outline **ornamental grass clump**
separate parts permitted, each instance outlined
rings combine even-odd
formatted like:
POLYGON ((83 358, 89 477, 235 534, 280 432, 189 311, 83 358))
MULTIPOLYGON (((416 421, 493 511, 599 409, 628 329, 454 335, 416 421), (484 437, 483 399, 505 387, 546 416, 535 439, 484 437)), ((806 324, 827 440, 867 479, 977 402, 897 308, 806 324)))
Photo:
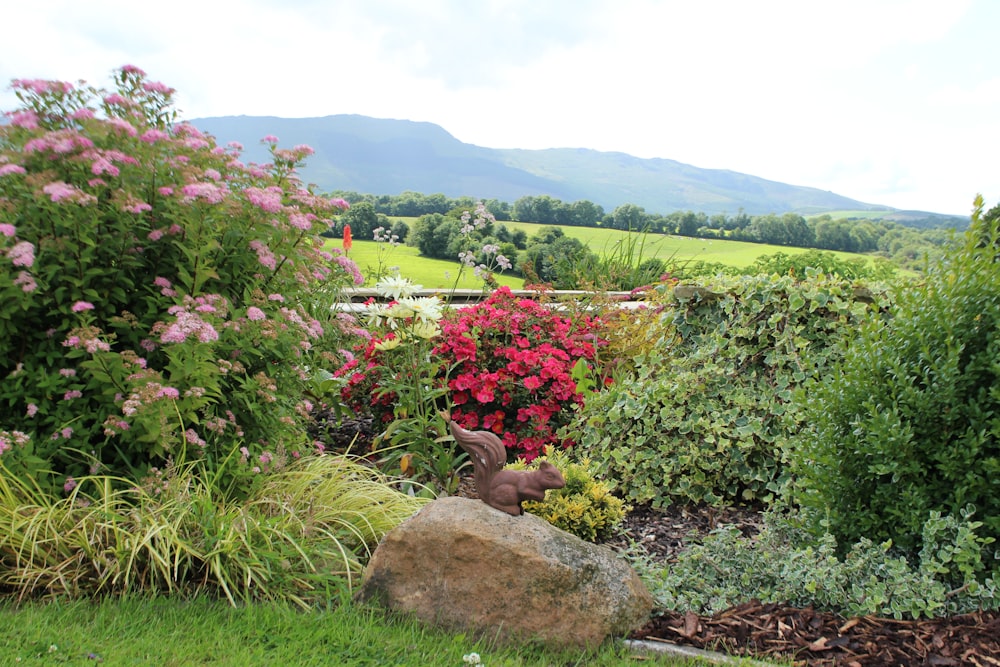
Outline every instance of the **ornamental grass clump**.
POLYGON ((345 285, 362 281, 351 260, 324 252, 319 236, 346 202, 316 195, 299 181, 295 170, 312 151, 306 145, 282 150, 275 137, 264 137, 273 159, 269 164, 243 164, 238 145, 221 146, 188 123, 178 122, 172 106, 173 89, 147 78, 140 69, 128 65, 115 73, 113 91, 53 81, 16 80, 12 88, 21 104, 0 127, 0 441, 0 455, 8 471, 50 493, 70 492, 77 477, 100 472, 136 480, 167 461, 200 460, 209 471, 226 468, 225 487, 245 494, 251 477, 311 451, 302 426, 312 407, 305 397, 308 368, 335 362, 344 337, 330 312, 345 285), (223 465, 230 459, 240 460, 242 467, 223 465))
POLYGON ((352 587, 359 579, 364 564, 383 535, 415 512, 425 502, 399 491, 371 467, 353 458, 338 456, 314 456, 301 459, 272 474, 242 501, 228 500, 201 465, 189 464, 153 471, 141 486, 102 475, 82 477, 65 498, 55 498, 38 486, 15 478, 0 467, 0 587, 21 596, 96 596, 159 592, 189 594, 204 592, 234 603, 261 600, 287 600, 304 607, 329 600, 332 589, 352 587))

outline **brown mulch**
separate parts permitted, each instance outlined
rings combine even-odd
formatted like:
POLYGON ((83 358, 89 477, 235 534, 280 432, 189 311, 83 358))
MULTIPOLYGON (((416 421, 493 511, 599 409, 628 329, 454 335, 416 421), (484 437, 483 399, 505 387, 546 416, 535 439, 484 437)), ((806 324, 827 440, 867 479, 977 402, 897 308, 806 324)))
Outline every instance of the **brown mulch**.
POLYGON ((752 601, 709 617, 702 617, 692 613, 671 613, 657 617, 633 635, 632 639, 653 639, 736 655, 766 659, 793 660, 793 665, 824 666, 842 665, 851 667, 928 665, 941 666, 975 665, 1000 666, 1000 614, 982 612, 940 619, 908 621, 871 617, 845 619, 834 614, 752 601))
MULTIPOLYGON (((734 655, 784 661, 803 666, 935 666, 968 665, 987 667, 1000 667, 1000 613, 987 612, 920 621, 871 617, 849 618, 812 609, 750 601, 712 616, 700 616, 694 613, 668 612, 654 618, 629 638, 661 641, 734 655)), ((639 506, 626 519, 626 535, 643 544, 650 556, 668 564, 687 541, 720 525, 736 525, 747 537, 756 534, 762 523, 759 512, 738 508, 670 508, 662 512, 639 506)))

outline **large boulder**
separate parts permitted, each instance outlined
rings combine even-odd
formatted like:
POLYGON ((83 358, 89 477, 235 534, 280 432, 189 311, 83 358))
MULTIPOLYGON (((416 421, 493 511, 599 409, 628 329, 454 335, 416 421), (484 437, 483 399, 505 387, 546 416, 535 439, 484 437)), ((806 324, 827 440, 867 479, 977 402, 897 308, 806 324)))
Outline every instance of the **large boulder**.
POLYGON ((647 621, 652 609, 653 599, 632 568, 610 549, 584 541, 531 514, 512 516, 471 498, 448 497, 434 501, 385 536, 369 561, 358 596, 361 601, 375 601, 390 609, 407 612, 440 627, 513 642, 538 641, 553 647, 595 647, 611 636, 624 636, 647 621))

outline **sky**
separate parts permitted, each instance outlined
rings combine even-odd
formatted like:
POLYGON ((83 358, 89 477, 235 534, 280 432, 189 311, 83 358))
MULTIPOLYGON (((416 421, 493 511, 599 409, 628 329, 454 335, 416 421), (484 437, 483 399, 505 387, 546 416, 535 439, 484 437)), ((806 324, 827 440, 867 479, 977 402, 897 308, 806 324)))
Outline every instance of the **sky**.
POLYGON ((978 192, 990 206, 1000 201, 1000 54, 996 46, 1000 2, 993 0, 190 0, 156 2, 125 0, 36 0, 4 4, 0 48, 0 111, 18 108, 9 84, 12 79, 52 79, 111 87, 111 71, 130 63, 175 90, 181 118, 240 115, 296 118, 348 114, 432 122, 464 142, 491 148, 587 148, 675 160, 702 168, 726 169, 897 208, 967 215, 978 192))

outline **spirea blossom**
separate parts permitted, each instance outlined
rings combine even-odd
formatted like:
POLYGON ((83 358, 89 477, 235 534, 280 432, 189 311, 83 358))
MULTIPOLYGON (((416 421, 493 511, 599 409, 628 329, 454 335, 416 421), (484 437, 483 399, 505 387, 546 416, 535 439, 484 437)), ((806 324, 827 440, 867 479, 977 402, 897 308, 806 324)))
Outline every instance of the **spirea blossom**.
POLYGON ((50 197, 52 202, 59 202, 72 197, 77 193, 77 189, 67 183, 60 181, 57 181, 46 184, 41 190, 50 197))
POLYGON ((270 213, 278 213, 282 208, 282 189, 272 186, 264 189, 254 187, 246 188, 244 193, 250 203, 264 211, 270 213))
POLYGON ((11 126, 20 127, 29 130, 33 130, 38 128, 38 116, 34 111, 28 110, 13 112, 7 114, 11 126))
POLYGON ((272 271, 276 269, 277 265, 277 260, 273 253, 267 245, 258 240, 252 240, 249 245, 257 254, 259 262, 264 266, 272 271))
POLYGON ((266 319, 266 315, 259 307, 252 306, 247 309, 247 317, 252 321, 261 321, 266 319))
POLYGON ((220 187, 212 183, 206 183, 200 182, 186 185, 182 188, 182 192, 185 197, 185 201, 193 201, 199 199, 203 200, 211 204, 217 204, 222 202, 226 192, 220 187))
POLYGON ((294 227, 301 230, 306 231, 310 230, 312 226, 312 220, 315 219, 315 216, 298 213, 294 213, 289 216, 289 223, 294 227))
POLYGON ((0 166, 0 176, 5 176, 11 174, 23 174, 27 172, 24 167, 20 165, 14 164, 5 164, 0 166))
POLYGON ((164 131, 156 129, 149 129, 140 136, 140 140, 146 143, 154 143, 168 139, 169 135, 164 131))
POLYGON ((81 312, 95 309, 92 303, 84 301, 76 301, 71 307, 71 312, 81 312))
POLYGON ((14 266, 20 266, 28 268, 33 266, 35 259, 35 248, 33 244, 27 241, 23 241, 16 244, 8 250, 7 255, 14 266))

